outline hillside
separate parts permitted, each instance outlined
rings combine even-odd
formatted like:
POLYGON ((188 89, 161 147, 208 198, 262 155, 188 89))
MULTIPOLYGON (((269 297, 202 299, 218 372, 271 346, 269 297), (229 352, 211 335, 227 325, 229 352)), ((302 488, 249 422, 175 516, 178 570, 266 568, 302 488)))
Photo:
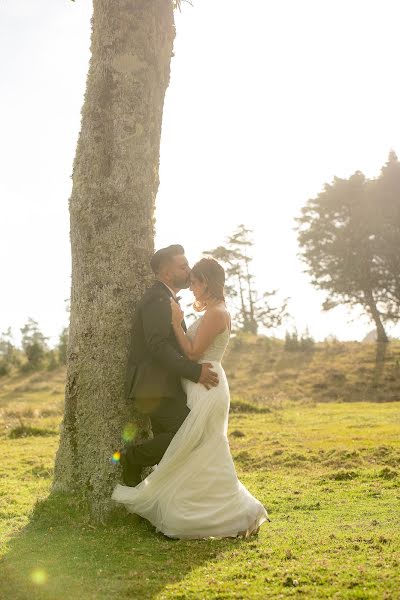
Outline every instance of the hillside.
MULTIPOLYGON (((229 380, 234 407, 242 401, 267 406, 290 402, 309 403, 335 401, 368 401, 379 402, 400 400, 400 341, 392 342, 388 345, 384 359, 376 362, 376 345, 353 342, 319 342, 311 352, 289 352, 284 350, 284 343, 280 340, 262 337, 241 335, 233 339, 224 359, 224 366, 229 380)), ((45 416, 59 415, 62 411, 65 374, 64 367, 49 371, 44 371, 27 374, 16 374, 0 378, 0 412, 10 416, 32 416, 33 405, 37 414, 45 416)))
POLYGON ((322 402, 333 401, 372 401, 376 402, 400 400, 400 342, 391 342, 386 349, 384 358, 376 361, 376 345, 356 342, 329 342, 317 343, 311 352, 289 352, 284 350, 284 343, 280 340, 257 336, 240 336, 232 340, 225 359, 224 366, 228 376, 233 396, 240 396, 264 405, 282 401, 322 402))

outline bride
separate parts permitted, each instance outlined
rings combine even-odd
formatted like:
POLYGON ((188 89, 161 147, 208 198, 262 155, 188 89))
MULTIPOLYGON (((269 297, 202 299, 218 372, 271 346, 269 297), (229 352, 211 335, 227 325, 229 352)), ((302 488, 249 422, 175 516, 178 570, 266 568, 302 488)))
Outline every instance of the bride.
POLYGON ((269 519, 265 508, 244 486, 237 477, 231 454, 227 435, 230 398, 228 383, 221 362, 230 338, 230 317, 225 304, 224 292, 225 272, 218 262, 211 258, 203 258, 192 268, 190 288, 195 297, 194 309, 199 312, 206 311, 189 328, 186 335, 181 325, 183 314, 178 304, 171 299, 172 325, 182 351, 187 357, 200 363, 211 362, 220 379, 218 385, 208 390, 202 385, 183 378, 182 383, 187 395, 187 402, 190 412, 172 440, 161 460, 150 475, 135 487, 117 485, 112 495, 113 500, 124 505, 128 511, 140 515, 148 520, 160 531, 168 537, 184 539, 248 536, 257 532, 261 524, 269 519))

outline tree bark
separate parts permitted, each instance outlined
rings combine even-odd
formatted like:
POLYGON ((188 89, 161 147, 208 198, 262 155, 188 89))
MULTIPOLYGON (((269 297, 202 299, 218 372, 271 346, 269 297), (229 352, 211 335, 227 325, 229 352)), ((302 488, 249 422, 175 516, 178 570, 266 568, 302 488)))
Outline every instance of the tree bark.
POLYGON ((381 319, 380 314, 377 308, 376 303, 372 291, 368 290, 369 291, 364 292, 366 300, 367 305, 372 318, 375 324, 377 333, 377 343, 386 343, 389 341, 381 319))
POLYGON ((53 491, 84 493, 95 519, 101 521, 111 507, 110 495, 119 472, 111 462, 113 452, 121 446, 121 436, 125 425, 133 416, 123 393, 129 334, 136 302, 152 279, 149 267, 149 259, 154 249, 154 208, 158 184, 159 150, 164 97, 169 82, 171 58, 175 33, 172 0, 94 0, 90 63, 79 137, 73 171, 73 187, 70 202, 70 230, 72 257, 71 307, 64 418, 59 449, 57 453, 53 491))

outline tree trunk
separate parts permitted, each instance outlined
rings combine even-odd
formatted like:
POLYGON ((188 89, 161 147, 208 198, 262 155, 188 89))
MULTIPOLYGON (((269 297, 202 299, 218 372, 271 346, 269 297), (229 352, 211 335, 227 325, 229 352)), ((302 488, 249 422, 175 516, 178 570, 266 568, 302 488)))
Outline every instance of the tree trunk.
POLYGON ((154 248, 154 208, 158 184, 159 150, 164 96, 169 82, 170 64, 175 33, 172 0, 93 0, 91 56, 80 132, 73 172, 73 187, 70 203, 72 262, 71 308, 65 405, 60 445, 57 455, 53 491, 80 492, 87 498, 94 518, 101 521, 112 505, 109 499, 119 471, 111 462, 113 452, 121 446, 121 434, 132 415, 123 394, 129 332, 136 303, 151 279, 149 260, 154 248))
POLYGON ((248 288, 249 306, 249 317, 250 315, 249 324, 249 329, 253 334, 257 335, 258 329, 258 325, 256 321, 255 316, 253 297, 253 291, 251 285, 251 276, 249 270, 249 264, 250 260, 247 256, 246 251, 245 252, 246 278, 248 288))
POLYGON ((238 276, 239 291, 241 306, 241 312, 243 324, 242 327, 243 331, 248 331, 248 315, 244 299, 244 293, 242 283, 242 279, 239 271, 238 276))
POLYGON ((372 318, 375 324, 377 333, 377 343, 386 343, 389 341, 382 322, 379 311, 378 311, 375 300, 373 296, 372 291, 369 290, 365 292, 366 302, 372 318))

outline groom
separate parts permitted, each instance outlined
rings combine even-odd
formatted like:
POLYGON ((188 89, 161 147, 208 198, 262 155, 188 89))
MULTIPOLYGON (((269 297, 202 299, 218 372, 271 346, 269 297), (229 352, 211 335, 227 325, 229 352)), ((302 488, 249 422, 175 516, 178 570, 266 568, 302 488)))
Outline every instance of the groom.
MULTIPOLYGON (((138 411, 150 415, 153 438, 139 445, 130 444, 120 451, 120 463, 123 469, 123 480, 126 485, 134 487, 141 481, 141 472, 143 467, 158 464, 175 434, 189 413, 186 403, 186 396, 181 384, 181 377, 203 384, 208 389, 218 384, 218 375, 211 370, 211 363, 199 364, 191 361, 183 355, 174 334, 171 322, 170 297, 177 301, 176 293, 190 286, 190 268, 181 245, 172 245, 156 251, 151 260, 151 267, 156 277, 156 281, 152 287, 147 290, 139 302, 135 312, 131 334, 125 390, 126 397, 132 399, 138 411)), ((181 327, 186 331, 184 320, 181 327)))

